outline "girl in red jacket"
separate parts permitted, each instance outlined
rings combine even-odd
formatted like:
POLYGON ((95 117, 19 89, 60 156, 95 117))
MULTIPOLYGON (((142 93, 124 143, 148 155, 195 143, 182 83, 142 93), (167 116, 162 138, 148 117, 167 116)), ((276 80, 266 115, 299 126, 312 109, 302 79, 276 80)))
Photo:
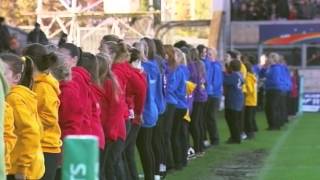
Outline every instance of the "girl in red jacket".
MULTIPOLYGON (((135 180, 139 179, 135 159, 135 150, 137 137, 141 126, 141 118, 136 116, 137 112, 142 112, 140 111, 142 110, 137 108, 134 103, 137 99, 134 95, 130 94, 131 90, 127 89, 127 101, 129 105, 129 108, 130 112, 133 112, 133 116, 131 118, 131 125, 126 141, 126 147, 124 153, 125 161, 127 169, 127 176, 131 178, 129 179, 135 180)), ((135 72, 133 75, 140 81, 137 81, 137 82, 142 91, 143 99, 145 99, 147 87, 146 76, 141 65, 141 55, 140 51, 135 48, 133 48, 129 50, 131 54, 130 57, 130 63, 133 68, 135 72)))
POLYGON ((91 114, 90 120, 91 135, 95 136, 97 137, 99 141, 100 157, 100 175, 101 179, 103 179, 102 175, 104 175, 102 166, 103 162, 103 158, 102 154, 104 154, 105 142, 105 137, 101 121, 101 107, 100 103, 103 97, 104 96, 102 87, 100 86, 100 82, 98 74, 98 61, 96 57, 92 54, 86 52, 81 54, 81 57, 78 62, 78 66, 81 67, 85 68, 90 74, 91 78, 89 85, 91 89, 91 93, 89 94, 91 107, 90 107, 92 111, 91 114))

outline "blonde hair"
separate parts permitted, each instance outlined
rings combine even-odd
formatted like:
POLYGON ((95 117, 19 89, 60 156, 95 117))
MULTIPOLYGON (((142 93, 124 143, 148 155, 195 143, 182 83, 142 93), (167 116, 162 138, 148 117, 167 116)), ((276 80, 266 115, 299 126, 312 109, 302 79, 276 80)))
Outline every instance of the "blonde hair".
POLYGON ((99 53, 95 56, 97 57, 98 65, 98 71, 100 83, 102 86, 106 80, 111 80, 112 84, 112 90, 114 97, 118 102, 119 98, 120 92, 121 91, 119 83, 115 75, 113 74, 112 69, 112 61, 110 57, 104 53, 99 53))
POLYGON ((174 48, 175 56, 175 60, 177 65, 187 65, 186 55, 179 49, 178 48, 174 48))
POLYGON ((273 64, 280 63, 281 59, 281 56, 277 53, 273 52, 269 54, 266 62, 268 63, 266 64, 272 65, 273 64))

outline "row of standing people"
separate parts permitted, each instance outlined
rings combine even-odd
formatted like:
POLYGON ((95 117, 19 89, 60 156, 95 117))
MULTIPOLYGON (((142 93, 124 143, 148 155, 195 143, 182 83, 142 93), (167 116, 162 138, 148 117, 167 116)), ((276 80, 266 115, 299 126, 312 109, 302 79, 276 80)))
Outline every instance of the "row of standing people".
MULTIPOLYGON (((224 88, 225 102, 225 115, 230 131, 229 143, 240 143, 242 131, 252 138, 257 127, 254 122, 254 108, 256 104, 256 78, 249 63, 242 63, 236 54, 230 51, 226 69, 224 73, 221 63, 216 58, 216 51, 200 45, 196 48, 182 41, 173 45, 165 45, 159 40, 144 38, 130 46, 118 37, 113 35, 105 35, 101 41, 99 49, 100 53, 96 55, 81 51, 81 49, 70 43, 62 44, 56 52, 50 52, 41 44, 32 44, 25 48, 22 57, 11 54, 1 54, 0 58, 6 68, 4 74, 11 87, 6 99, 5 128, 6 159, 8 179, 53 179, 59 176, 59 166, 61 162, 62 139, 68 135, 94 135, 98 137, 100 153, 100 179, 138 179, 134 150, 137 145, 143 167, 145 179, 154 179, 155 175, 165 176, 167 172, 174 169, 179 170, 186 166, 190 144, 189 137, 190 132, 196 157, 203 157, 206 145, 207 133, 212 146, 220 144, 216 118, 224 88), (244 122, 238 119, 244 115, 244 122)), ((278 75, 272 75, 272 65, 264 73, 267 79, 278 82, 278 75)), ((274 128, 272 122, 277 122, 281 113, 270 115, 275 119, 269 118, 270 112, 266 111, 270 128, 274 128)))

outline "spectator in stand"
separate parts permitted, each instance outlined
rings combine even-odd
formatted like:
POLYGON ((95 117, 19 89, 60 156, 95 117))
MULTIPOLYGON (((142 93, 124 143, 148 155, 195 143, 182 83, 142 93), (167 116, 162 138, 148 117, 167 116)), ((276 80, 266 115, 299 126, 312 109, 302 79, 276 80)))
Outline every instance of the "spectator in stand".
POLYGON ((276 10, 275 8, 276 18, 279 19, 287 19, 289 15, 289 11, 288 0, 274 0, 273 3, 275 4, 276 10))
POLYGON ((290 4, 289 7, 289 13, 288 20, 296 20, 298 17, 298 13, 296 7, 292 4, 290 4))
POLYGON ((0 43, 1 41, 0 46, 0 52, 8 51, 10 50, 10 46, 9 42, 10 36, 9 31, 5 23, 5 19, 4 17, 0 17, 0 43))
POLYGON ((11 35, 13 36, 10 36, 9 41, 10 51, 15 54, 20 54, 21 52, 21 47, 20 43, 15 35, 11 35))
POLYGON ((300 11, 301 11, 299 15, 299 18, 302 19, 313 19, 315 17, 316 9, 316 4, 312 2, 309 0, 302 0, 300 6, 300 11))
POLYGON ((42 30, 40 29, 40 25, 39 23, 35 23, 35 27, 34 30, 31 31, 28 35, 27 42, 30 43, 39 43, 43 45, 47 45, 48 44, 48 40, 46 36, 42 30))
POLYGON ((253 2, 250 2, 248 10, 248 15, 247 15, 249 20, 261 20, 261 17, 259 17, 259 11, 261 10, 259 10, 256 2, 252 1, 253 2))

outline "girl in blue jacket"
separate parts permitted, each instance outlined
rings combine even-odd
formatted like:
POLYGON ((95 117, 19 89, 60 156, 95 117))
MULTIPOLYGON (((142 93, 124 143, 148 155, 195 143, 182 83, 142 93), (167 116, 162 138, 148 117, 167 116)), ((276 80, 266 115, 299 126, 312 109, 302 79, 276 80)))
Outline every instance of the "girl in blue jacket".
POLYGON ((244 103, 244 96, 242 90, 242 86, 244 82, 244 80, 241 73, 240 72, 240 68, 241 66, 240 61, 236 60, 232 60, 230 63, 229 67, 231 71, 230 75, 225 72, 224 77, 224 82, 223 80, 224 85, 225 101, 225 117, 230 133, 230 137, 227 143, 241 143, 241 135, 240 137, 241 131, 241 113, 244 103))
POLYGON ((280 114, 281 126, 285 125, 284 124, 289 122, 288 119, 288 112, 287 103, 289 99, 289 97, 291 90, 292 86, 290 72, 288 67, 284 59, 281 59, 280 65, 282 70, 282 76, 284 77, 284 81, 285 85, 283 90, 281 92, 281 109, 280 114))
POLYGON ((281 95, 285 90, 286 89, 285 78, 282 65, 278 63, 280 60, 280 55, 276 53, 270 53, 269 55, 265 66, 266 66, 265 78, 266 78, 265 84, 266 96, 266 107, 265 111, 267 119, 268 125, 268 130, 279 130, 282 124, 281 116, 282 106, 281 95))
POLYGON ((207 66, 206 70, 207 74, 207 79, 206 88, 208 95, 208 99, 206 104, 205 121, 207 127, 205 133, 206 134, 208 130, 211 145, 218 145, 219 143, 219 136, 217 124, 217 114, 219 109, 221 96, 222 96, 223 76, 222 67, 221 63, 217 60, 217 53, 216 49, 212 49, 208 48, 206 60, 208 65, 207 66))
POLYGON ((179 72, 178 71, 178 65, 176 61, 174 47, 171 45, 165 45, 165 52, 166 52, 168 68, 166 72, 167 81, 167 85, 165 90, 167 106, 164 116, 164 122, 163 126, 165 127, 164 136, 166 167, 167 170, 175 167, 174 159, 173 154, 172 143, 171 139, 173 130, 174 117, 177 103, 177 95, 176 93, 178 88, 179 76, 177 76, 179 72))
POLYGON ((188 149, 187 137, 188 133, 186 133, 186 126, 184 118, 187 112, 188 105, 187 101, 186 84, 189 78, 189 74, 188 69, 186 65, 186 58, 183 52, 175 47, 174 51, 175 55, 175 65, 176 63, 175 72, 176 70, 175 77, 176 81, 175 82, 175 86, 176 88, 173 93, 174 93, 177 101, 176 105, 176 111, 175 109, 173 124, 171 142, 172 140, 172 145, 174 161, 174 165, 175 169, 179 170, 186 166, 187 162, 187 147, 188 149))
POLYGON ((141 41, 147 46, 148 50, 147 57, 148 59, 142 62, 142 66, 146 74, 147 80, 147 92, 145 105, 143 113, 142 122, 141 128, 138 134, 137 141, 137 145, 141 160, 144 172, 145 180, 153 180, 155 176, 155 168, 154 153, 152 145, 152 140, 154 128, 157 123, 158 117, 162 110, 162 94, 161 96, 162 88, 161 77, 160 70, 157 63, 154 59, 155 53, 155 46, 154 41, 148 38, 145 38, 141 41))

